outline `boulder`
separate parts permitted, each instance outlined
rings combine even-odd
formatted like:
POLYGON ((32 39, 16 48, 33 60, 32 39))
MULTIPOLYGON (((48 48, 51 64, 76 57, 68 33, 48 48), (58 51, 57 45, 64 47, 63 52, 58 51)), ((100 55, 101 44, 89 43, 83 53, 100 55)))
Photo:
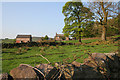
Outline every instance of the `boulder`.
POLYGON ((66 64, 66 66, 64 68, 64 75, 66 79, 72 80, 72 77, 74 73, 74 68, 72 64, 66 64))
POLYGON ((54 67, 48 64, 40 64, 36 66, 36 68, 40 69, 43 73, 47 75, 54 67))
POLYGON ((35 79, 35 80, 39 78, 37 75, 37 73, 35 71, 32 66, 23 64, 20 64, 19 67, 15 68, 10 71, 11 76, 15 79, 13 80, 17 80, 18 78, 21 79, 35 79))
POLYGON ((105 66, 105 62, 109 59, 112 59, 113 61, 113 57, 112 56, 116 54, 114 53, 92 53, 91 56, 90 56, 84 60, 84 62, 87 66, 88 65, 92 67, 96 67, 97 65, 101 66, 105 66))
POLYGON ((119 77, 120 78, 118 75, 120 75, 120 66, 119 68, 120 64, 120 57, 116 55, 118 54, 114 53, 92 53, 91 56, 90 56, 84 60, 84 64, 85 64, 90 67, 95 68, 93 69, 97 72, 98 70, 101 74, 105 74, 105 75, 110 77, 111 78, 118 78, 119 77))
POLYGON ((119 53, 103 53, 111 59, 113 59, 113 56, 119 53))
POLYGON ((59 68, 58 70, 55 66, 46 76, 46 80, 56 80, 59 76, 60 75, 59 68))
POLYGON ((4 74, 0 74, 0 80, 7 80, 8 78, 8 73, 2 73, 4 74))
POLYGON ((58 67, 59 65, 58 63, 55 63, 55 65, 56 67, 51 66, 50 64, 40 64, 36 66, 37 69, 41 70, 45 75, 46 80, 55 80, 58 79, 58 77, 59 77, 59 79, 64 80, 65 78, 63 73, 62 74, 60 73, 60 69, 55 68, 58 67), (60 75, 61 75, 61 76, 60 75), (59 76, 60 76, 60 77, 59 76))
POLYGON ((91 57, 92 55, 92 58, 97 59, 106 59, 106 55, 102 53, 92 53, 91 57))
POLYGON ((81 80, 79 79, 84 80, 90 80, 88 79, 95 80, 93 79, 97 80, 96 79, 98 80, 103 77, 102 76, 99 72, 98 72, 94 70, 95 69, 91 67, 86 65, 82 65, 78 68, 76 68, 74 69, 73 80, 81 80))
POLYGON ((13 78, 7 73, 4 73, 0 74, 0 80, 12 80, 13 78))
POLYGON ((107 57, 106 66, 108 76, 109 74, 111 78, 119 78, 120 80, 120 75, 119 77, 120 73, 120 57, 116 55, 113 55, 112 58, 107 57))
POLYGON ((74 65, 74 69, 73 80, 77 80, 82 79, 82 80, 85 79, 83 80, 93 79, 93 80, 97 78, 97 79, 102 78, 102 77, 101 73, 98 72, 95 67, 96 67, 95 64, 96 63, 91 63, 91 57, 87 58, 86 58, 84 62, 85 63, 81 63, 74 61, 70 64, 74 65))
POLYGON ((79 67, 83 64, 75 61, 74 60, 71 64, 75 66, 75 67, 79 67))
POLYGON ((98 59, 99 58, 99 59, 103 59, 106 60, 107 57, 112 58, 112 56, 116 55, 116 53, 92 53, 92 55, 91 55, 94 59, 98 59), (106 56, 108 56, 106 57, 106 56))

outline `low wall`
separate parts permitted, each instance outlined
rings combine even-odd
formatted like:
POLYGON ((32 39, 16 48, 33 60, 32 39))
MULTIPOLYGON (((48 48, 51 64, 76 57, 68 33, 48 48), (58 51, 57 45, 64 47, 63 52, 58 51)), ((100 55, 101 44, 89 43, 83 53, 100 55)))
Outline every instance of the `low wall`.
POLYGON ((61 42, 31 42, 27 43, 2 43, 2 48, 9 48, 22 47, 28 47, 39 46, 37 47, 42 46, 46 46, 47 45, 52 46, 61 45, 65 45, 67 43, 61 42))

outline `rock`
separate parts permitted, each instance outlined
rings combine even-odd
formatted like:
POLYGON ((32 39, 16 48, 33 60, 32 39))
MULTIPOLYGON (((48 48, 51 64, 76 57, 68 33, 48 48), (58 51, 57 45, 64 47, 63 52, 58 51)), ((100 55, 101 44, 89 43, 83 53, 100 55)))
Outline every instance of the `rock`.
POLYGON ((13 78, 7 73, 4 73, 0 74, 0 80, 12 80, 13 78))
POLYGON ((120 74, 120 57, 115 55, 111 57, 113 58, 112 59, 108 57, 108 61, 107 59, 106 64, 107 74, 109 74, 111 78, 120 78, 119 76, 120 74))
POLYGON ((4 73, 0 75, 0 80, 7 80, 8 78, 8 73, 4 73))
POLYGON ((48 64, 40 64, 35 67, 39 69, 47 76, 45 76, 46 80, 56 80, 57 78, 60 74, 59 69, 57 69, 57 68, 52 66, 48 64))
POLYGON ((112 56, 116 54, 110 53, 92 53, 91 56, 90 56, 84 60, 84 63, 89 66, 91 67, 98 68, 95 66, 99 66, 97 65, 104 67, 106 66, 106 61, 108 58, 113 59, 112 56))
POLYGON ((98 72, 94 70, 95 69, 86 65, 82 65, 78 68, 75 68, 74 72, 75 71, 73 76, 73 80, 81 80, 79 79, 83 80, 87 80, 90 79, 94 80, 96 77, 97 79, 98 80, 100 78, 102 78, 102 75, 98 72), (92 79, 92 78, 93 78, 94 79, 92 79))
POLYGON ((50 66, 52 65, 46 64, 40 64, 36 66, 36 68, 40 69, 43 73, 47 75, 54 67, 50 66))
POLYGON ((111 57, 117 54, 118 53, 104 53, 105 55, 112 59, 114 59, 111 57))
POLYGON ((75 61, 74 60, 71 64, 75 66, 76 67, 80 67, 81 63, 75 61))
POLYGON ((96 59, 100 58, 98 59, 104 59, 105 61, 106 57, 105 54, 101 53, 92 53, 91 57, 92 55, 92 58, 96 59))
POLYGON ((55 66, 46 76, 46 80, 56 80, 60 74, 59 69, 58 70, 55 66))
POLYGON ((57 67, 59 66, 59 62, 57 62, 54 64, 56 68, 57 67))
POLYGON ((16 80, 19 78, 24 79, 36 79, 34 80, 38 79, 37 73, 35 71, 32 66, 23 64, 20 64, 19 67, 15 68, 10 71, 11 76, 16 80))
POLYGON ((91 59, 89 58, 85 58, 84 61, 84 63, 86 63, 90 62, 91 59))
POLYGON ((119 68, 120 64, 120 57, 118 56, 114 53, 92 53, 92 54, 88 59, 87 57, 84 61, 84 65, 85 64, 90 67, 94 68, 93 71, 94 69, 97 73, 98 70, 101 74, 105 74, 111 78, 118 78, 119 76, 117 75, 120 75, 119 72, 120 74, 120 66, 119 68), (91 57, 92 55, 92 59, 91 57))
MULTIPOLYGON (((48 64, 40 64, 36 66, 39 69, 44 72, 43 73, 45 73, 46 77, 45 76, 46 80, 55 80, 58 79, 58 76, 60 80, 65 80, 65 77, 63 73, 62 74, 60 73, 60 69, 57 68, 59 66, 60 66, 58 63, 55 63, 55 65, 56 67, 54 67, 48 64), (61 75, 61 76, 60 75, 61 75), (59 76, 60 76, 60 77, 59 76)), ((63 65, 62 65, 63 66, 63 65)))
POLYGON ((64 68, 65 72, 64 70, 64 75, 66 79, 72 80, 72 77, 74 73, 74 68, 72 64, 66 64, 66 66, 64 68))
POLYGON ((98 59, 105 60, 109 57, 110 59, 114 59, 111 57, 117 54, 115 53, 92 53, 92 58, 96 60, 98 59))

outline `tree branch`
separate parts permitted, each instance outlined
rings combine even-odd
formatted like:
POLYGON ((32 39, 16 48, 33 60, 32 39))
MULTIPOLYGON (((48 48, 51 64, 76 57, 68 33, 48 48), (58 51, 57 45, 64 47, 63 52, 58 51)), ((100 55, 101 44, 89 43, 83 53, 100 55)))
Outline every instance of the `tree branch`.
POLYGON ((111 7, 112 2, 106 6, 105 9, 107 9, 110 5, 111 7))
MULTIPOLYGON (((41 55, 38 56, 40 56, 46 60, 47 60, 50 65, 50 61, 48 59, 41 55)), ((37 53, 36 55, 38 55, 37 53)))
POLYGON ((107 10, 112 12, 118 14, 118 12, 112 11, 114 10, 106 9, 107 10))

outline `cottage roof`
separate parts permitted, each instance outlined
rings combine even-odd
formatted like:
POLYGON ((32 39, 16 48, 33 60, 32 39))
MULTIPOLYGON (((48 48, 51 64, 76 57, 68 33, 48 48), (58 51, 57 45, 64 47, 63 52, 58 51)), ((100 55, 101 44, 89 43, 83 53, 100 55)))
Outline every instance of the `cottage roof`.
POLYGON ((57 37, 64 36, 64 34, 56 34, 57 37))
POLYGON ((37 41, 42 40, 42 37, 32 37, 32 41, 37 41))
POLYGON ((17 35, 16 39, 17 38, 31 38, 33 36, 29 35, 17 35))

